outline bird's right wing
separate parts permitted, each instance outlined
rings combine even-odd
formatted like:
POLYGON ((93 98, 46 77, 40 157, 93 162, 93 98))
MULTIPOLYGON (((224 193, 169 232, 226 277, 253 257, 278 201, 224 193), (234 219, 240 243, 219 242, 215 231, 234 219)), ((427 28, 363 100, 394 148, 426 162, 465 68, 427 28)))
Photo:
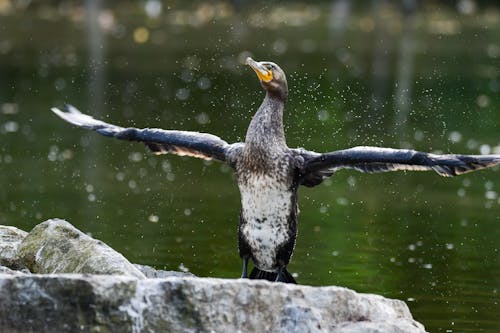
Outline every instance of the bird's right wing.
POLYGON ((301 170, 304 185, 313 186, 321 183, 322 179, 331 175, 339 169, 353 169, 367 173, 376 173, 401 170, 414 171, 425 171, 432 170, 443 176, 449 177, 463 174, 500 164, 500 155, 480 155, 434 154, 405 149, 399 149, 372 147, 356 147, 322 154, 300 149, 292 150, 302 159, 301 170))
POLYGON ((56 108, 51 109, 55 114, 66 121, 79 127, 95 131, 102 135, 123 140, 142 142, 149 147, 152 152, 156 154, 164 154, 169 153, 181 156, 190 156, 209 160, 213 159, 231 164, 232 155, 243 143, 230 144, 218 137, 210 134, 188 131, 166 130, 151 128, 140 129, 136 128, 125 128, 109 124, 82 113, 73 106, 68 105, 66 113, 56 108))

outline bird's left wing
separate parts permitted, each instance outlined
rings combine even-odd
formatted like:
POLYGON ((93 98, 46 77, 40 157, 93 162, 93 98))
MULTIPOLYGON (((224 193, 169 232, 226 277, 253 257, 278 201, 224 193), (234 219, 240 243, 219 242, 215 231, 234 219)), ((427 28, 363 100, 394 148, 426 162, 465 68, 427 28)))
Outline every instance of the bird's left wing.
POLYGON ((295 150, 303 159, 301 170, 302 176, 305 181, 304 185, 308 185, 307 180, 316 180, 311 186, 317 185, 321 182, 319 177, 323 178, 332 174, 336 171, 343 168, 352 169, 367 173, 373 173, 402 170, 417 171, 425 171, 432 170, 443 176, 451 177, 500 164, 500 155, 467 155, 445 154, 441 155, 421 152, 413 150, 372 147, 355 147, 349 149, 336 151, 328 153, 321 154, 304 150, 295 150))
POLYGON ((66 121, 77 126, 87 129, 95 131, 102 135, 124 140, 142 142, 146 145, 156 154, 161 154, 170 153, 182 156, 189 156, 206 159, 215 159, 224 162, 231 163, 230 158, 232 150, 242 144, 236 144, 230 145, 225 141, 214 135, 203 133, 187 131, 167 130, 148 128, 143 129, 133 128, 125 128, 109 124, 82 113, 74 107, 67 105, 67 111, 62 111, 56 108, 51 109, 54 113, 66 121))

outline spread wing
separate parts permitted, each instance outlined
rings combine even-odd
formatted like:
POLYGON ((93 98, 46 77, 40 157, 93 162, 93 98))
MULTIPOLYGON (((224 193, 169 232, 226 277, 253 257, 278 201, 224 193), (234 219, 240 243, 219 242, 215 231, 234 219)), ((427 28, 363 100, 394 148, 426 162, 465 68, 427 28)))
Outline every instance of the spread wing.
POLYGON ((225 162, 231 163, 231 157, 235 149, 243 144, 239 143, 230 145, 225 141, 214 135, 203 133, 187 131, 166 130, 151 128, 140 129, 134 128, 125 128, 117 126, 95 119, 88 115, 82 113, 73 106, 68 105, 65 112, 55 108, 51 109, 54 113, 66 121, 77 126, 87 129, 95 131, 102 135, 123 140, 143 142, 154 154, 164 154, 169 153, 184 156, 190 156, 209 160, 213 159, 225 162))
POLYGON ((403 170, 416 171, 424 171, 433 170, 442 176, 451 177, 486 168, 500 164, 500 155, 467 155, 445 154, 441 155, 421 152, 413 150, 372 147, 355 147, 349 149, 336 151, 328 153, 321 154, 300 149, 295 151, 303 160, 302 166, 303 184, 307 186, 313 186, 319 184, 324 178, 329 176, 339 169, 353 169, 367 173, 374 173, 403 170))

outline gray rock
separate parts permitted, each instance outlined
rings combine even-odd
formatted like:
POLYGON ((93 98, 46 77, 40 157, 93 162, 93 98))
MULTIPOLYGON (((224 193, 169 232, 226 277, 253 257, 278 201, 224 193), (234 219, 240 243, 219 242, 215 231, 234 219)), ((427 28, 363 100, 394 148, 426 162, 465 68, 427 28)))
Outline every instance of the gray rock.
POLYGON ((6 226, 0 225, 0 265, 8 267, 14 269, 20 269, 25 268, 18 256, 18 247, 21 241, 25 238, 28 233, 15 227, 11 226, 6 226))
POLYGON ((420 333, 426 331, 422 325, 413 320, 406 304, 401 301, 387 299, 377 295, 359 294, 347 289, 338 287, 310 287, 260 281, 173 277, 162 279, 138 279, 120 276, 64 274, 54 275, 32 275, 16 276, 0 274, 0 332, 7 332, 223 332, 325 332, 348 333, 372 332, 397 333, 420 333))
POLYGON ((146 277, 147 278, 163 278, 175 276, 178 277, 195 277, 195 275, 189 272, 168 271, 162 270, 158 270, 152 267, 146 265, 134 264, 133 264, 136 268, 140 270, 146 277))
POLYGON ((0 266, 0 274, 17 275, 21 275, 28 274, 30 273, 26 271, 24 272, 16 270, 13 270, 9 268, 4 266, 0 266))
POLYGON ((18 255, 22 262, 34 273, 72 273, 105 274, 126 275, 144 279, 144 275, 119 253, 99 240, 94 239, 83 233, 64 220, 52 219, 38 225, 23 239, 18 248, 18 255))

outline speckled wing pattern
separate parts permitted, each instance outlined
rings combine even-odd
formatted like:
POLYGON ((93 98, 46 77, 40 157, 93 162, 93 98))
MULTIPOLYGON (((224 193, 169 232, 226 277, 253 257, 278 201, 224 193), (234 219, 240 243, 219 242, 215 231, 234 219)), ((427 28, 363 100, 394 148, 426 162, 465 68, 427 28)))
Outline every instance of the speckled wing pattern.
POLYGON ((494 166, 500 164, 500 155, 468 155, 446 154, 441 155, 421 152, 413 150, 372 147, 358 147, 321 154, 304 150, 295 150, 304 159, 302 168, 302 172, 304 179, 311 179, 316 176, 319 185, 319 177, 323 178, 329 176, 339 169, 353 169, 367 173, 378 173, 382 172, 403 170, 414 171, 426 171, 433 170, 442 176, 451 177, 494 166))
POLYGON ((143 142, 154 154, 164 154, 169 153, 184 156, 190 156, 209 160, 213 159, 225 162, 229 162, 230 153, 238 144, 230 145, 225 141, 214 135, 203 133, 187 131, 166 130, 151 128, 140 129, 136 128, 124 128, 103 122, 81 112, 71 105, 66 105, 66 111, 62 111, 56 108, 51 108, 54 113, 66 121, 79 127, 95 131, 102 135, 123 140, 143 142))

